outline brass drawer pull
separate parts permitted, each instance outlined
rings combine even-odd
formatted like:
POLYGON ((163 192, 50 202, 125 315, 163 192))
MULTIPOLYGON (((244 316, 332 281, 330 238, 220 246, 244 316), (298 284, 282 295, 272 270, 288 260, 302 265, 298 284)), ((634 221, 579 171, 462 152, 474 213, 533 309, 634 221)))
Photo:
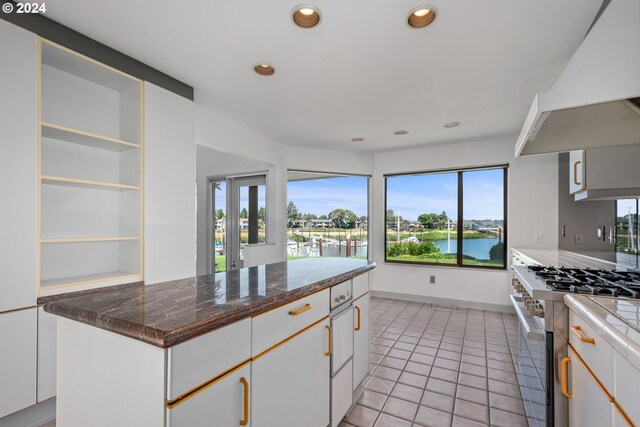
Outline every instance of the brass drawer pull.
POLYGON ((240 381, 243 385, 244 391, 243 395, 244 397, 244 409, 243 418, 240 422, 239 425, 244 426, 248 424, 249 420, 249 384, 246 378, 245 377, 241 377, 240 381))
POLYGON ((361 328, 361 312, 360 307, 356 306, 355 307, 355 308, 357 312, 357 325, 355 329, 355 331, 359 331, 361 328))
POLYGON ((332 329, 330 325, 327 325, 325 326, 328 332, 328 350, 325 354, 325 356, 331 356, 332 352, 332 329))
POLYGON ((289 311, 289 315, 294 315, 292 316, 298 315, 302 313, 311 309, 311 304, 308 304, 308 303, 300 309, 289 311))
POLYGON ((564 357, 561 361, 561 390, 564 395, 568 398, 572 398, 574 396, 568 392, 567 381, 567 366, 570 361, 571 363, 571 358, 567 356, 568 357, 564 357))
POLYGON ((587 337, 582 333, 582 329, 581 327, 576 325, 571 327, 571 331, 582 341, 590 344, 595 345, 595 340, 596 339, 587 337))

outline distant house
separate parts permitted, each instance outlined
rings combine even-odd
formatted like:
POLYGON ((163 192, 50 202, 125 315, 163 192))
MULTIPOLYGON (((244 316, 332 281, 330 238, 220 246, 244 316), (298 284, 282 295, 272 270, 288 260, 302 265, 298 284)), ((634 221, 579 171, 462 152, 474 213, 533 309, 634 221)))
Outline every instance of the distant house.
POLYGON ((216 219, 215 225, 216 229, 218 229, 222 231, 224 231, 226 227, 226 218, 216 219))
POLYGON ((240 229, 248 229, 248 226, 249 222, 248 218, 239 218, 239 225, 240 229))
POLYGON ((329 219, 311 219, 307 220, 299 220, 295 222, 295 225, 299 227, 310 228, 330 228, 334 227, 333 221, 329 219))

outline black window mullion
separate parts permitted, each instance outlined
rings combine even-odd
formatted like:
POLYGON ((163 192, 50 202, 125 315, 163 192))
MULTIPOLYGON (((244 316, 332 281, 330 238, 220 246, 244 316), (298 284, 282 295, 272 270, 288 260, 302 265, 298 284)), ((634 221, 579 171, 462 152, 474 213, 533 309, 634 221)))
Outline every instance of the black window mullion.
POLYGON ((457 209, 458 207, 457 222, 458 222, 456 231, 457 239, 457 265, 462 267, 462 252, 463 248, 462 241, 463 233, 462 235, 463 227, 463 172, 459 170, 458 175, 458 192, 457 209))

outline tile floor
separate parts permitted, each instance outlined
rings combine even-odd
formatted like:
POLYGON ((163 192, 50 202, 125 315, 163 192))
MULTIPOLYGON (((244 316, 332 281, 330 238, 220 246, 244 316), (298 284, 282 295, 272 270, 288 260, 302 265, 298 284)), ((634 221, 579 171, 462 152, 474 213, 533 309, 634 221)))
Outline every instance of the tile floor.
POLYGON ((518 319, 513 315, 487 311, 446 307, 388 299, 372 298, 370 313, 370 336, 372 341, 370 357, 370 376, 366 383, 362 399, 341 423, 341 427, 403 427, 407 426, 442 427, 504 426, 512 427, 529 426, 512 360, 512 349, 519 347, 518 319))

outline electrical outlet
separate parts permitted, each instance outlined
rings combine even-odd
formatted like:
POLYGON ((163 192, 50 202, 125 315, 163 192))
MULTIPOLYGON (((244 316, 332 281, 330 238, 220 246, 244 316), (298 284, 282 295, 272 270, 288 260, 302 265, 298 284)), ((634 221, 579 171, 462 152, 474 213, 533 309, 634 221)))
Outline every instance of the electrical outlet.
POLYGON ((576 234, 575 237, 575 243, 578 244, 583 244, 584 242, 584 235, 582 234, 576 234))
POLYGON ((431 274, 429 283, 431 284, 435 284, 436 282, 436 276, 432 275, 431 274))
POLYGON ((543 235, 540 233, 538 233, 534 235, 534 242, 537 243, 542 243, 543 241, 543 235))

